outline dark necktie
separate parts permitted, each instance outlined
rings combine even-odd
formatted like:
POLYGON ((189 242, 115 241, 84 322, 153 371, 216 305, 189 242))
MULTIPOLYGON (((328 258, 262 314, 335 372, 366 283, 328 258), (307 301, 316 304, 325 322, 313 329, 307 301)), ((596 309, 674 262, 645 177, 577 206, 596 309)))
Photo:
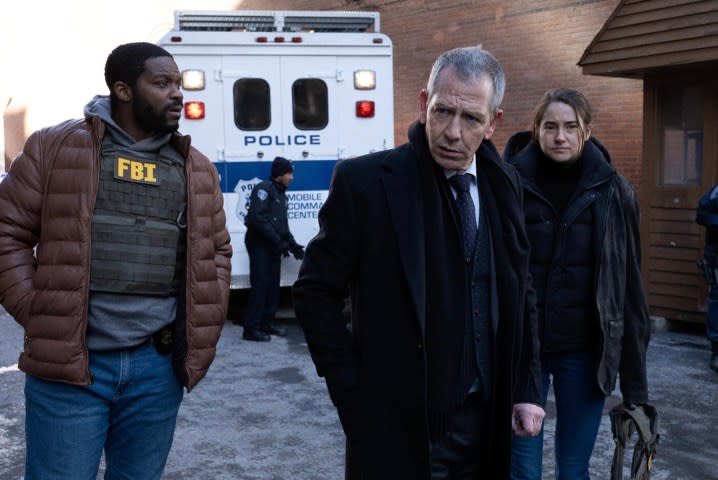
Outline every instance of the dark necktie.
POLYGON ((477 229, 474 202, 471 197, 469 189, 471 184, 471 178, 470 174, 456 174, 449 178, 450 183, 456 192, 456 202, 458 207, 464 243, 464 252, 466 257, 470 258, 472 254, 477 234, 477 229))

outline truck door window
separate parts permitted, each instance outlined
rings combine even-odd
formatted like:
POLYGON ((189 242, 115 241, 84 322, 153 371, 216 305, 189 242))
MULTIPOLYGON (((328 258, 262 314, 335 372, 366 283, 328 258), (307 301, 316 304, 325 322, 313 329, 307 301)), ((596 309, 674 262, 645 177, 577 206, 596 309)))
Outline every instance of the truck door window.
POLYGON ((271 123, 270 102, 270 90, 268 82, 263 79, 257 78, 243 78, 236 81, 233 88, 234 102, 234 117, 236 126, 242 130, 254 131, 267 129, 271 123))
POLYGON ((295 127, 301 130, 322 130, 328 123, 328 102, 327 85, 322 79, 297 79, 292 86, 292 94, 293 122, 295 127))

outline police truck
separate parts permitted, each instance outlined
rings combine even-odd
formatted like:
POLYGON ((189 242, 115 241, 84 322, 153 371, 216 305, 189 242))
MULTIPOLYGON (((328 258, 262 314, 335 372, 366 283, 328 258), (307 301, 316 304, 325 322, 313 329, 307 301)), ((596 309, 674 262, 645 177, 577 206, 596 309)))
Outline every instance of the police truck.
MULTIPOLYGON (((172 54, 182 74, 184 109, 179 131, 191 135, 193 145, 213 161, 219 173, 233 250, 231 288, 239 289, 249 288, 249 262, 244 240, 246 229, 244 222, 251 190, 259 182, 268 178, 273 157, 282 156, 293 160, 295 178, 287 191, 289 226, 297 242, 304 245, 318 232, 318 212, 326 198, 332 172, 336 163, 364 154, 394 147, 392 43, 380 30, 380 15, 375 12, 305 11, 238 11, 175 11, 175 26, 157 42, 172 54)), ((290 286, 296 278, 299 262, 289 257, 282 260, 281 286, 290 286)))

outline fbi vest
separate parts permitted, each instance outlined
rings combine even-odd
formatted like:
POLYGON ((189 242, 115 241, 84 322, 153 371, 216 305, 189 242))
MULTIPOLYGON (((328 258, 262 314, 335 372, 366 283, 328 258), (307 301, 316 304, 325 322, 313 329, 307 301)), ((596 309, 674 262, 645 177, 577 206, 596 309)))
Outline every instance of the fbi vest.
POLYGON ((96 291, 145 295, 172 295, 177 293, 183 269, 186 246, 186 181, 184 171, 184 158, 167 143, 157 152, 139 152, 116 145, 105 135, 102 145, 99 185, 92 222, 90 289, 96 291))

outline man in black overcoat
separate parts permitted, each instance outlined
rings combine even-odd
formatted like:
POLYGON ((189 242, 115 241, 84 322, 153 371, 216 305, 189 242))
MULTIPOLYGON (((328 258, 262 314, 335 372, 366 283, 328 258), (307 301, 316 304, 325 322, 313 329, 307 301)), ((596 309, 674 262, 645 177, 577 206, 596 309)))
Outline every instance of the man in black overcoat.
POLYGON ((539 433, 544 414, 541 407, 535 307, 528 270, 529 247, 523 224, 522 191, 514 168, 502 162, 490 138, 503 113, 500 109, 505 83, 502 68, 492 55, 478 46, 447 51, 435 61, 426 88, 419 94, 420 120, 409 128, 409 142, 395 149, 340 162, 335 170, 330 191, 319 217, 320 231, 309 244, 294 289, 295 309, 319 375, 324 377, 351 449, 357 453, 362 480, 508 479, 511 431, 530 436, 539 433), (347 294, 351 296, 351 324, 348 329, 342 312, 347 294))

